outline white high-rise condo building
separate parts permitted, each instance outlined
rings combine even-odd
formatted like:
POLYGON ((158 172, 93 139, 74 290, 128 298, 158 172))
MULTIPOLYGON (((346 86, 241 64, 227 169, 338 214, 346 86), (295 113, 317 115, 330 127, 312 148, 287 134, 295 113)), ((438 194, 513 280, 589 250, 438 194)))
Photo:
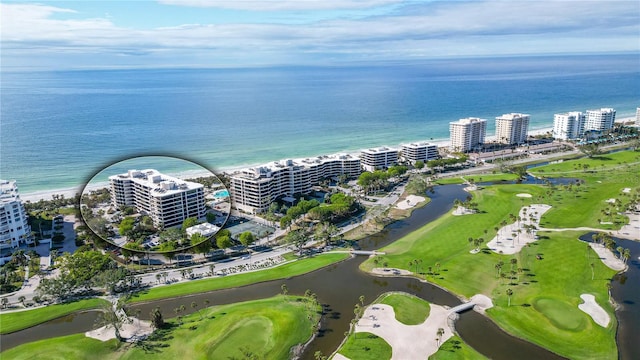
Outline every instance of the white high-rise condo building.
POLYGON ((602 109, 591 110, 587 110, 586 113, 585 126, 584 131, 606 131, 612 129, 615 121, 616 110, 612 108, 600 108, 602 109))
POLYGON ((639 106, 636 110, 635 123, 635 125, 640 125, 640 108, 639 106))
POLYGON ((485 141, 486 131, 486 124, 488 122, 484 119, 470 117, 468 118, 461 119, 455 122, 450 122, 450 133, 451 149, 454 151, 466 152, 471 151, 478 147, 483 145, 485 141))
POLYGON ((405 144, 401 146, 401 154, 405 161, 409 161, 412 165, 416 163, 416 161, 421 161, 425 162, 431 160, 437 159, 439 154, 437 145, 424 142, 405 144))
POLYGON ((360 156, 362 167, 364 169, 367 171, 374 171, 380 169, 385 169, 389 167, 397 164, 398 160, 398 150, 393 148, 383 147, 375 148, 362 150, 360 156))
POLYGON ((351 177, 358 176, 361 171, 359 158, 345 154, 326 156, 296 160, 285 160, 273 162, 262 166, 240 170, 230 174, 231 185, 230 190, 233 207, 240 210, 251 213, 261 213, 267 211, 271 203, 280 197, 289 197, 299 194, 309 193, 313 186, 317 185, 322 179, 345 175, 351 177))
POLYGON ((136 207, 137 212, 151 217, 156 227, 162 227, 166 228, 182 224, 185 219, 191 217, 201 218, 205 216, 206 212, 204 194, 204 185, 197 183, 185 181, 171 176, 165 175, 153 169, 144 170, 130 170, 126 173, 115 175, 109 177, 112 203, 115 207, 128 206, 136 207))
POLYGON ((528 128, 530 116, 528 114, 514 113, 504 114, 502 116, 496 117, 496 142, 512 145, 525 143, 528 135, 528 128))
POLYGON ((28 217, 21 199, 20 199, 17 185, 15 181, 0 180, 0 250, 15 248, 21 245, 33 243, 33 239, 31 235, 31 229, 28 223, 28 217))
POLYGON ((584 132, 585 116, 582 112, 566 112, 568 113, 554 114, 554 124, 553 135, 555 139, 569 140, 581 138, 584 132))

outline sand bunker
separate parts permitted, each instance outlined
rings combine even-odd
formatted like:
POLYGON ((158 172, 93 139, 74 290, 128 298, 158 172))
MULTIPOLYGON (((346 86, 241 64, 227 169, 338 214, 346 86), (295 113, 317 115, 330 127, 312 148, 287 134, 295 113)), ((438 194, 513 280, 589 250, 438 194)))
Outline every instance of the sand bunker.
POLYGON ((449 327, 447 319, 450 311, 439 305, 430 304, 430 314, 423 324, 415 325, 405 325, 396 320, 393 307, 385 304, 373 304, 366 308, 362 317, 357 323, 355 331, 372 333, 381 337, 392 347, 392 360, 424 359, 435 353, 442 344, 454 334, 449 327), (436 340, 439 327, 445 330, 438 345, 436 340))
POLYGON ((400 201, 396 204, 396 208, 403 210, 405 210, 411 208, 424 201, 425 201, 425 198, 420 196, 412 195, 408 195, 405 200, 400 201))
POLYGON ((536 231, 534 230, 526 231, 525 225, 533 225, 538 229, 541 216, 552 207, 544 204, 533 204, 525 207, 520 210, 519 215, 522 220, 509 224, 498 230, 497 236, 487 243, 488 248, 495 252, 505 254, 514 254, 519 252, 526 244, 531 243, 537 240, 536 231))
POLYGON ((588 314, 597 324, 603 327, 607 327, 610 321, 610 317, 608 313, 595 301, 595 297, 590 294, 582 294, 580 296, 584 303, 578 305, 579 309, 584 312, 588 314))
POLYGON ((603 263, 608 267, 614 270, 618 271, 625 270, 626 266, 623 261, 616 257, 612 251, 608 249, 602 244, 592 243, 588 243, 590 247, 594 250, 603 263))
POLYGON ((629 193, 631 192, 631 188, 625 188, 621 191, 624 193, 629 193))
POLYGON ((476 304, 474 308, 474 310, 480 313, 484 314, 486 310, 493 307, 494 306, 491 299, 487 296, 482 294, 476 294, 470 298, 470 301, 474 302, 476 304))
MULTIPOLYGON (((132 317, 132 322, 123 324, 120 333, 122 338, 129 342, 144 338, 153 332, 153 329, 149 321, 141 321, 132 317)), ((85 335, 98 340, 105 341, 116 338, 114 328, 108 325, 91 331, 85 332, 85 335)))
POLYGON ((615 198, 611 198, 605 201, 608 203, 615 203, 616 201, 616 199, 615 198))
POLYGON ((532 198, 532 195, 527 193, 520 193, 515 195, 518 197, 525 198, 532 198))
POLYGON ((462 206, 459 206, 455 208, 452 214, 455 216, 459 216, 466 215, 474 214, 475 212, 474 210, 466 208, 462 206))

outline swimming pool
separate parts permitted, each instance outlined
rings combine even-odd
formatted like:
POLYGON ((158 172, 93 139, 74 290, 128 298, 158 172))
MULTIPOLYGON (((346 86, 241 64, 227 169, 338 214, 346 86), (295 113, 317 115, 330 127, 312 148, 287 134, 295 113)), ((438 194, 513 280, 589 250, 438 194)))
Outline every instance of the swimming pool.
POLYGON ((212 194, 215 198, 222 198, 229 197, 229 191, 225 189, 224 190, 220 190, 216 191, 212 194))

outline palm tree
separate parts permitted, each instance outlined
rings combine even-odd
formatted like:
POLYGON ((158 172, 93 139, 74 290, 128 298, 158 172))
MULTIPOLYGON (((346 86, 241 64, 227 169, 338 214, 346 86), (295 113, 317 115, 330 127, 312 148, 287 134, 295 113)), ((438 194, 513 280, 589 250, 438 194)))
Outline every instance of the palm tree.
POLYGON ((630 250, 631 249, 625 248, 622 255, 625 265, 630 257, 630 250))
POLYGON ((440 346, 440 342, 444 333, 444 329, 442 328, 438 328, 437 333, 437 344, 438 348, 440 346))
POLYGON ((501 273, 502 265, 503 267, 503 263, 504 262, 500 261, 493 267, 497 270, 497 277, 499 278, 501 273))
POLYGON ((162 276, 160 273, 156 273, 155 276, 155 277, 156 278, 158 285, 162 276))
POLYGON ((595 265, 592 261, 592 263, 590 263, 590 265, 592 273, 592 280, 594 280, 594 275, 595 277, 594 271, 595 265))
POLYGON ((203 319, 203 317, 199 309, 198 310, 198 306, 196 302, 194 300, 191 304, 191 308, 196 310, 197 311, 199 315, 201 320, 203 319))
POLYGON ((0 300, 2 308, 6 308, 8 304, 9 303, 8 298, 4 297, 0 300))
POLYGON ((209 267, 211 277, 212 276, 215 274, 215 266, 214 264, 210 264, 209 267))
POLYGON ((516 258, 512 258, 511 260, 510 258, 511 270, 514 270, 515 265, 516 267, 517 262, 518 262, 516 258))
POLYGON ((24 306, 22 307, 26 307, 25 303, 26 297, 24 296, 21 296, 18 298, 19 302, 24 306))
POLYGON ((510 308, 510 303, 511 297, 513 294, 513 290, 509 288, 506 291, 506 293, 508 297, 508 305, 510 308))
POLYGON ((281 285, 282 295, 286 296, 288 293, 288 288, 286 284, 283 284, 281 285))
POLYGON ((606 286, 608 291, 608 298, 610 302, 611 300, 611 295, 612 285, 609 281, 607 284, 606 282, 606 286))

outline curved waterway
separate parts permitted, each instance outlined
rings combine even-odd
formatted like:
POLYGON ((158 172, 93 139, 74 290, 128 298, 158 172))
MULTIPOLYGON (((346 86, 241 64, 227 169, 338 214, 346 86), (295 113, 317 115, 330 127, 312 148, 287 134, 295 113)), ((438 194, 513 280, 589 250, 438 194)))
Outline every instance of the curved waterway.
MULTIPOLYGON (((212 304, 226 304, 273 296, 279 293, 284 282, 292 294, 303 294, 307 288, 316 293, 320 302, 325 306, 321 332, 306 349, 303 358, 312 359, 315 352, 319 350, 326 354, 333 352, 341 342, 353 316, 353 309, 360 295, 365 295, 366 302, 370 302, 385 291, 402 291, 410 293, 436 304, 455 306, 461 302, 456 296, 436 286, 410 278, 376 277, 359 271, 359 266, 366 258, 362 257, 348 260, 310 273, 289 279, 272 281, 236 288, 156 301, 134 305, 141 310, 142 319, 148 318, 151 310, 158 306, 166 317, 172 317, 174 308, 185 305, 188 312, 192 310, 189 305, 193 301, 202 304, 206 298, 212 304)), ((538 346, 509 335, 487 318, 473 311, 466 311, 456 323, 456 328, 463 340, 479 352, 492 359, 559 359, 562 358, 538 346)), ((429 196, 433 199, 427 206, 415 210, 411 217, 393 223, 380 232, 359 241, 360 247, 365 250, 377 249, 390 243, 434 220, 450 210, 455 199, 465 200, 467 194, 460 185, 438 186, 429 196)), ((2 336, 2 350, 7 349, 23 343, 45 338, 76 333, 89 330, 96 316, 95 311, 72 315, 11 334, 2 336), (51 327, 55 321, 63 326, 51 327)))

